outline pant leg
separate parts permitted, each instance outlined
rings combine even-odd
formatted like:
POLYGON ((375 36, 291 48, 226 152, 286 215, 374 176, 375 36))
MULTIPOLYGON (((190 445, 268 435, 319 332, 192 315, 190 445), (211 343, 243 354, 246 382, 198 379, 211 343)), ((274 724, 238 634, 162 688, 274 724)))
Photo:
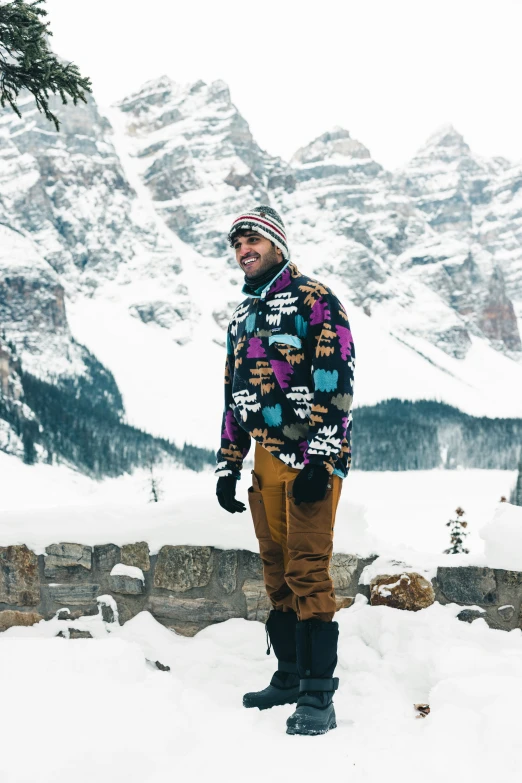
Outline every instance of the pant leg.
POLYGON ((271 456, 269 452, 256 442, 252 475, 252 486, 249 490, 248 497, 263 567, 264 581, 268 596, 275 609, 296 610, 296 599, 285 579, 285 567, 288 557, 286 541, 286 484, 279 472, 278 460, 271 456))
POLYGON ((292 490, 294 475, 286 482, 286 505, 288 560, 285 574, 286 582, 297 598, 297 612, 300 620, 315 619, 327 622, 331 621, 336 611, 335 594, 329 571, 329 567, 333 549, 333 537, 335 516, 342 488, 342 479, 338 476, 332 475, 328 483, 328 488, 324 499, 313 503, 301 503, 297 506, 293 500, 292 490))

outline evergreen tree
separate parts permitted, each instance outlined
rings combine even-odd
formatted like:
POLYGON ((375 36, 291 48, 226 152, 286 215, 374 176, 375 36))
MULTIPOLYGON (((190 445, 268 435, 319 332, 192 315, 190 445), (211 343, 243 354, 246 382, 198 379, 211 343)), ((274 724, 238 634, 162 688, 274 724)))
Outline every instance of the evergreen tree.
POLYGON ((52 34, 46 20, 47 12, 42 6, 46 0, 33 0, 29 3, 22 0, 13 0, 0 6, 0 103, 2 107, 9 105, 20 118, 21 114, 16 102, 21 90, 28 90, 34 97, 37 106, 47 119, 53 122, 58 132, 60 125, 59 120, 49 107, 50 94, 59 95, 64 105, 68 95, 75 105, 81 100, 86 103, 85 92, 91 92, 91 83, 89 78, 81 76, 77 66, 71 63, 65 64, 61 63, 49 48, 48 37, 52 34))
MULTIPOLYGON (((24 455, 23 460, 25 464, 34 465, 36 461, 35 436, 34 426, 24 426, 22 433, 22 439, 24 451, 24 455)), ((27 425, 33 424, 33 422, 27 422, 27 425)))
POLYGON ((450 546, 448 549, 444 550, 444 554, 459 554, 463 553, 468 554, 469 550, 463 546, 464 538, 469 534, 465 530, 468 523, 462 519, 465 511, 459 506, 456 511, 457 518, 446 523, 446 526, 450 527, 450 535, 451 533, 450 546))

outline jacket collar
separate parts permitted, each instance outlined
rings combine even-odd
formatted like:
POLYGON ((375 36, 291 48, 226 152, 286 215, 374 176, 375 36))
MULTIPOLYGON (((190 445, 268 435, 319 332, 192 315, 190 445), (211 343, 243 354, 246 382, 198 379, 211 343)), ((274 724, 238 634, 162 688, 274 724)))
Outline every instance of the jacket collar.
POLYGON ((246 289, 244 284, 242 288, 242 292, 246 297, 255 298, 265 299, 267 294, 276 281, 279 279, 284 272, 290 265, 297 270, 294 263, 288 260, 284 267, 280 271, 272 280, 268 282, 261 292, 255 294, 249 293, 246 289))

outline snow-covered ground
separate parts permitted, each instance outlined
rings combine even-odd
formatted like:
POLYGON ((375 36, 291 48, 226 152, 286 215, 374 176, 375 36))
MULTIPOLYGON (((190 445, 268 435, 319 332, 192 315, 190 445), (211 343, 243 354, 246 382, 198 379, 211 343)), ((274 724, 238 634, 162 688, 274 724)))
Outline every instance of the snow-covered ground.
POLYGON ((522 631, 491 631, 480 618, 470 625, 455 619, 460 606, 436 604, 418 613, 369 606, 361 595, 353 606, 338 613, 340 632, 338 673, 341 685, 335 699, 338 729, 320 737, 292 737, 285 734, 285 721, 294 709, 289 705, 262 712, 242 708, 242 693, 266 686, 276 659, 266 656, 263 624, 235 619, 203 630, 194 638, 181 637, 161 626, 146 612, 109 632, 99 617, 84 618, 74 625, 93 634, 93 640, 52 638, 68 624, 54 619, 29 628, 13 628, 0 635, 0 670, 4 673, 2 688, 0 775, 1 783, 91 783, 156 783, 163 780, 224 781, 346 780, 352 783, 401 782, 414 779, 429 783, 518 779, 519 707, 522 696, 522 631), (429 703, 431 711, 426 719, 417 719, 416 703, 429 703), (170 666, 170 672, 160 671, 148 660, 170 666))

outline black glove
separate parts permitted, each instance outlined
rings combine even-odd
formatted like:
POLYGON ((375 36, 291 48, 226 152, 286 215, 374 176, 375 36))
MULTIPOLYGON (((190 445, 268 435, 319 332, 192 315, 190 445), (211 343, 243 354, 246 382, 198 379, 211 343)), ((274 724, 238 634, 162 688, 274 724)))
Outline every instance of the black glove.
POLYGON ((246 510, 245 504, 235 498, 236 487, 237 479, 231 475, 218 478, 216 493, 220 505, 226 510, 231 513, 242 512, 246 510))
POLYGON ((325 498, 330 475, 325 466, 321 464, 307 464, 298 474, 294 480, 293 487, 293 498, 296 505, 298 505, 302 502, 313 502, 321 500, 325 498))

